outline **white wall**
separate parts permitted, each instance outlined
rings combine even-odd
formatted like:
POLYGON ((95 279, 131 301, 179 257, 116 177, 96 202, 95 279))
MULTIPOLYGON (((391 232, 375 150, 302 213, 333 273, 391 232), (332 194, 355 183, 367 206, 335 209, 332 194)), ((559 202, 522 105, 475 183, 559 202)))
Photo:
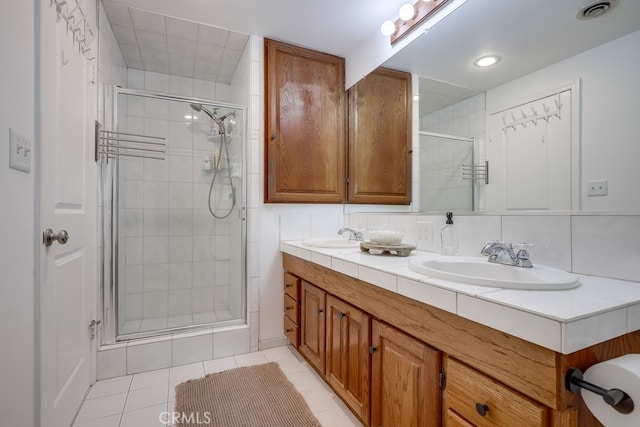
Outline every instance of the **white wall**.
POLYGON ((581 105, 581 183, 582 209, 589 210, 622 209, 635 210, 640 209, 640 191, 636 186, 640 179, 640 169, 637 163, 640 158, 640 145, 637 140, 640 133, 640 121, 637 116, 640 109, 640 85, 637 80, 640 75, 640 56, 637 51, 640 44, 640 31, 638 31, 565 60, 487 92, 487 110, 492 113, 512 104, 514 100, 525 101, 546 91, 560 88, 580 79, 582 96, 581 105), (585 197, 586 182, 597 179, 608 179, 608 197, 585 197))
POLYGON ((0 73, 0 134, 2 138, 0 153, 0 230, 5 242, 0 247, 0 270, 2 274, 0 281, 0 339, 2 343, 0 371, 1 396, 0 409, 2 425, 34 426, 37 413, 36 398, 35 346, 35 253, 38 248, 35 227, 35 166, 29 174, 9 168, 9 128, 17 129, 32 140, 33 154, 37 157, 38 144, 33 139, 35 133, 34 124, 35 103, 34 98, 35 38, 34 15, 36 2, 30 1, 4 2, 0 8, 0 57, 4 58, 0 73))

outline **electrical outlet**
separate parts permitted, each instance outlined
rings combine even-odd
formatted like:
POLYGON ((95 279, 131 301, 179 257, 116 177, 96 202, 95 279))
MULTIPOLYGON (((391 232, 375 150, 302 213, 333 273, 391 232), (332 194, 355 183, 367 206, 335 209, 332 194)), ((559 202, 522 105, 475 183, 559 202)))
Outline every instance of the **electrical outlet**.
POLYGON ((592 196, 606 196, 608 193, 608 183, 606 179, 601 180, 593 180, 587 182, 587 195, 591 197, 592 196))
POLYGON ((10 146, 9 167, 11 168, 29 173, 31 170, 31 157, 32 159, 31 141, 24 135, 14 129, 9 129, 10 135, 10 146))
POLYGON ((417 239, 417 248, 420 250, 428 250, 432 248, 433 242, 433 226, 432 222, 416 222, 417 239))

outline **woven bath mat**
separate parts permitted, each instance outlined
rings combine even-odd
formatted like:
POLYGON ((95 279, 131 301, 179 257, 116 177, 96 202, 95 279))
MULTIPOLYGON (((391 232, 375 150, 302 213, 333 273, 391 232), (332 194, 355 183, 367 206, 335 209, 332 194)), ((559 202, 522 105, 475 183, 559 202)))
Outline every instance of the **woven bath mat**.
POLYGON ((184 382, 176 386, 176 407, 177 425, 183 427, 199 426, 238 427, 320 427, 320 422, 315 418, 301 395, 283 373, 276 362, 239 368, 207 375, 203 378, 184 382))

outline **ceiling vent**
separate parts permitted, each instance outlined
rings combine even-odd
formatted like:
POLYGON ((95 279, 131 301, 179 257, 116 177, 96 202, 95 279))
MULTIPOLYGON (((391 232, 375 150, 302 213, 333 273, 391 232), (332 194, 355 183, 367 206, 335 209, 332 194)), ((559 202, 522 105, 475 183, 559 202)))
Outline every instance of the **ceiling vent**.
POLYGON ((595 18, 599 17, 611 11, 617 4, 619 0, 599 0, 590 3, 581 8, 577 14, 577 18, 583 20, 595 18))

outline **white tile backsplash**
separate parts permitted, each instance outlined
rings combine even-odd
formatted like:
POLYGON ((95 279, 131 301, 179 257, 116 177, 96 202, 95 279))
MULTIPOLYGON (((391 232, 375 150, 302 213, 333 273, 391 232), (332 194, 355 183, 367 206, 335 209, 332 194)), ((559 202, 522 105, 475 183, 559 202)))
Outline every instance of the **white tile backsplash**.
POLYGON ((616 278, 627 280, 640 281, 640 220, 640 215, 617 215, 595 216, 572 216, 572 225, 573 270, 577 273, 616 278))
MULTIPOLYGON (((459 249, 458 254, 468 256, 481 256, 480 251, 487 241, 501 238, 501 230, 500 217, 496 216, 456 216, 454 212, 454 226, 458 229, 459 249)), ((444 216, 442 216, 440 225, 436 228, 434 222, 434 240, 440 246, 440 231, 444 225, 444 216)))
MULTIPOLYGON (((556 214, 542 213, 538 215, 517 214, 499 215, 462 215, 456 216, 454 211, 454 223, 458 231, 459 245, 459 255, 472 256, 480 256, 480 250, 487 241, 496 239, 516 243, 524 241, 535 245, 529 250, 533 264, 544 265, 576 273, 636 281, 640 281, 640 265, 637 261, 640 257, 640 215, 594 215, 584 212, 573 214, 556 214)), ((344 221, 345 226, 366 228, 401 226, 405 227, 405 243, 415 243, 415 222, 432 222, 432 244, 417 249, 436 253, 440 253, 440 231, 445 221, 444 215, 345 214, 344 221)))
POLYGON ((533 265, 540 264, 564 270, 571 271, 571 221, 568 215, 557 216, 553 215, 539 216, 502 216, 502 240, 516 243, 521 241, 535 245, 528 250, 533 265))

